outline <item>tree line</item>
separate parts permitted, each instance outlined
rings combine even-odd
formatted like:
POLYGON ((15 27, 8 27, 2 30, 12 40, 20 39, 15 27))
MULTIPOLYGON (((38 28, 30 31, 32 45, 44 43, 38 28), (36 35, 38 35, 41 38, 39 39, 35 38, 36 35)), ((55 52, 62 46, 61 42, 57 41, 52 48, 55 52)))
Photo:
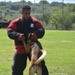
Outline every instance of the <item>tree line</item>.
POLYGON ((74 30, 75 28, 75 4, 67 3, 67 4, 60 2, 54 2, 50 3, 45 0, 43 2, 42 0, 38 3, 33 3, 29 1, 27 2, 23 0, 22 0, 18 2, 10 2, 12 1, 6 2, 0 2, 0 10, 2 13, 2 18, 7 20, 8 19, 12 20, 16 18, 21 16, 21 12, 20 14, 21 10, 21 8, 25 5, 30 5, 32 9, 31 11, 31 15, 39 19, 42 23, 46 29, 59 30, 74 30))

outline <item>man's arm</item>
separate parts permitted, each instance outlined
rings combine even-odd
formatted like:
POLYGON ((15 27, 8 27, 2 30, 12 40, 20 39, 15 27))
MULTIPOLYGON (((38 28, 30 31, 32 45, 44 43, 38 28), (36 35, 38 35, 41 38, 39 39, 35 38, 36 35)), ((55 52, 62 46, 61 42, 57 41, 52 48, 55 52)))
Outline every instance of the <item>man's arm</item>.
POLYGON ((12 21, 8 27, 7 28, 7 33, 9 38, 16 40, 21 40, 21 39, 23 35, 23 34, 16 32, 17 28, 17 26, 15 22, 16 21, 12 21))
POLYGON ((36 20, 35 26, 34 29, 35 29, 33 33, 32 34, 35 39, 42 38, 44 36, 45 32, 45 30, 43 26, 40 22, 41 21, 36 20))

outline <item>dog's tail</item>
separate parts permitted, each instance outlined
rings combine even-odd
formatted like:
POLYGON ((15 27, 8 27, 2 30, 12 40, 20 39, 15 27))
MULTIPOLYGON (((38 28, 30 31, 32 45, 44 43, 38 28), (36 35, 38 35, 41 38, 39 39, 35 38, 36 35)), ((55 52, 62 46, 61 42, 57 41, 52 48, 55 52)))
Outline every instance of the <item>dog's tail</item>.
POLYGON ((46 55, 46 51, 45 50, 41 50, 42 54, 38 59, 38 60, 35 61, 35 65, 37 65, 44 59, 46 55))

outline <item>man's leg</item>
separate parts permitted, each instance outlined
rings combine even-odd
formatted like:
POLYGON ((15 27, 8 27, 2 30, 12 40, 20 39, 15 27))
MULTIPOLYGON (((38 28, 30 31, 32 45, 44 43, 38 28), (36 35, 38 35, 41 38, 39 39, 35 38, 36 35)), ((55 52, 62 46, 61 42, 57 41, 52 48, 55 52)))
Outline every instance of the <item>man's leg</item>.
POLYGON ((18 54, 16 53, 14 57, 14 60, 12 68, 12 75, 23 75, 23 72, 26 67, 27 57, 27 55, 23 54, 18 54))
POLYGON ((49 75, 48 69, 47 68, 45 64, 45 63, 44 59, 42 62, 42 75, 49 75))

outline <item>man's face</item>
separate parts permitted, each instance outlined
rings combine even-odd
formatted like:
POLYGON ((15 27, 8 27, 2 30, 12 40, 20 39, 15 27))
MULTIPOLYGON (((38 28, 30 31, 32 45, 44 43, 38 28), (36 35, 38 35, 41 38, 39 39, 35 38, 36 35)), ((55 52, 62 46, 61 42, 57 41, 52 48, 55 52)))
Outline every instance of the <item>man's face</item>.
POLYGON ((30 15, 30 10, 26 9, 22 12, 23 17, 25 20, 29 19, 30 15))

